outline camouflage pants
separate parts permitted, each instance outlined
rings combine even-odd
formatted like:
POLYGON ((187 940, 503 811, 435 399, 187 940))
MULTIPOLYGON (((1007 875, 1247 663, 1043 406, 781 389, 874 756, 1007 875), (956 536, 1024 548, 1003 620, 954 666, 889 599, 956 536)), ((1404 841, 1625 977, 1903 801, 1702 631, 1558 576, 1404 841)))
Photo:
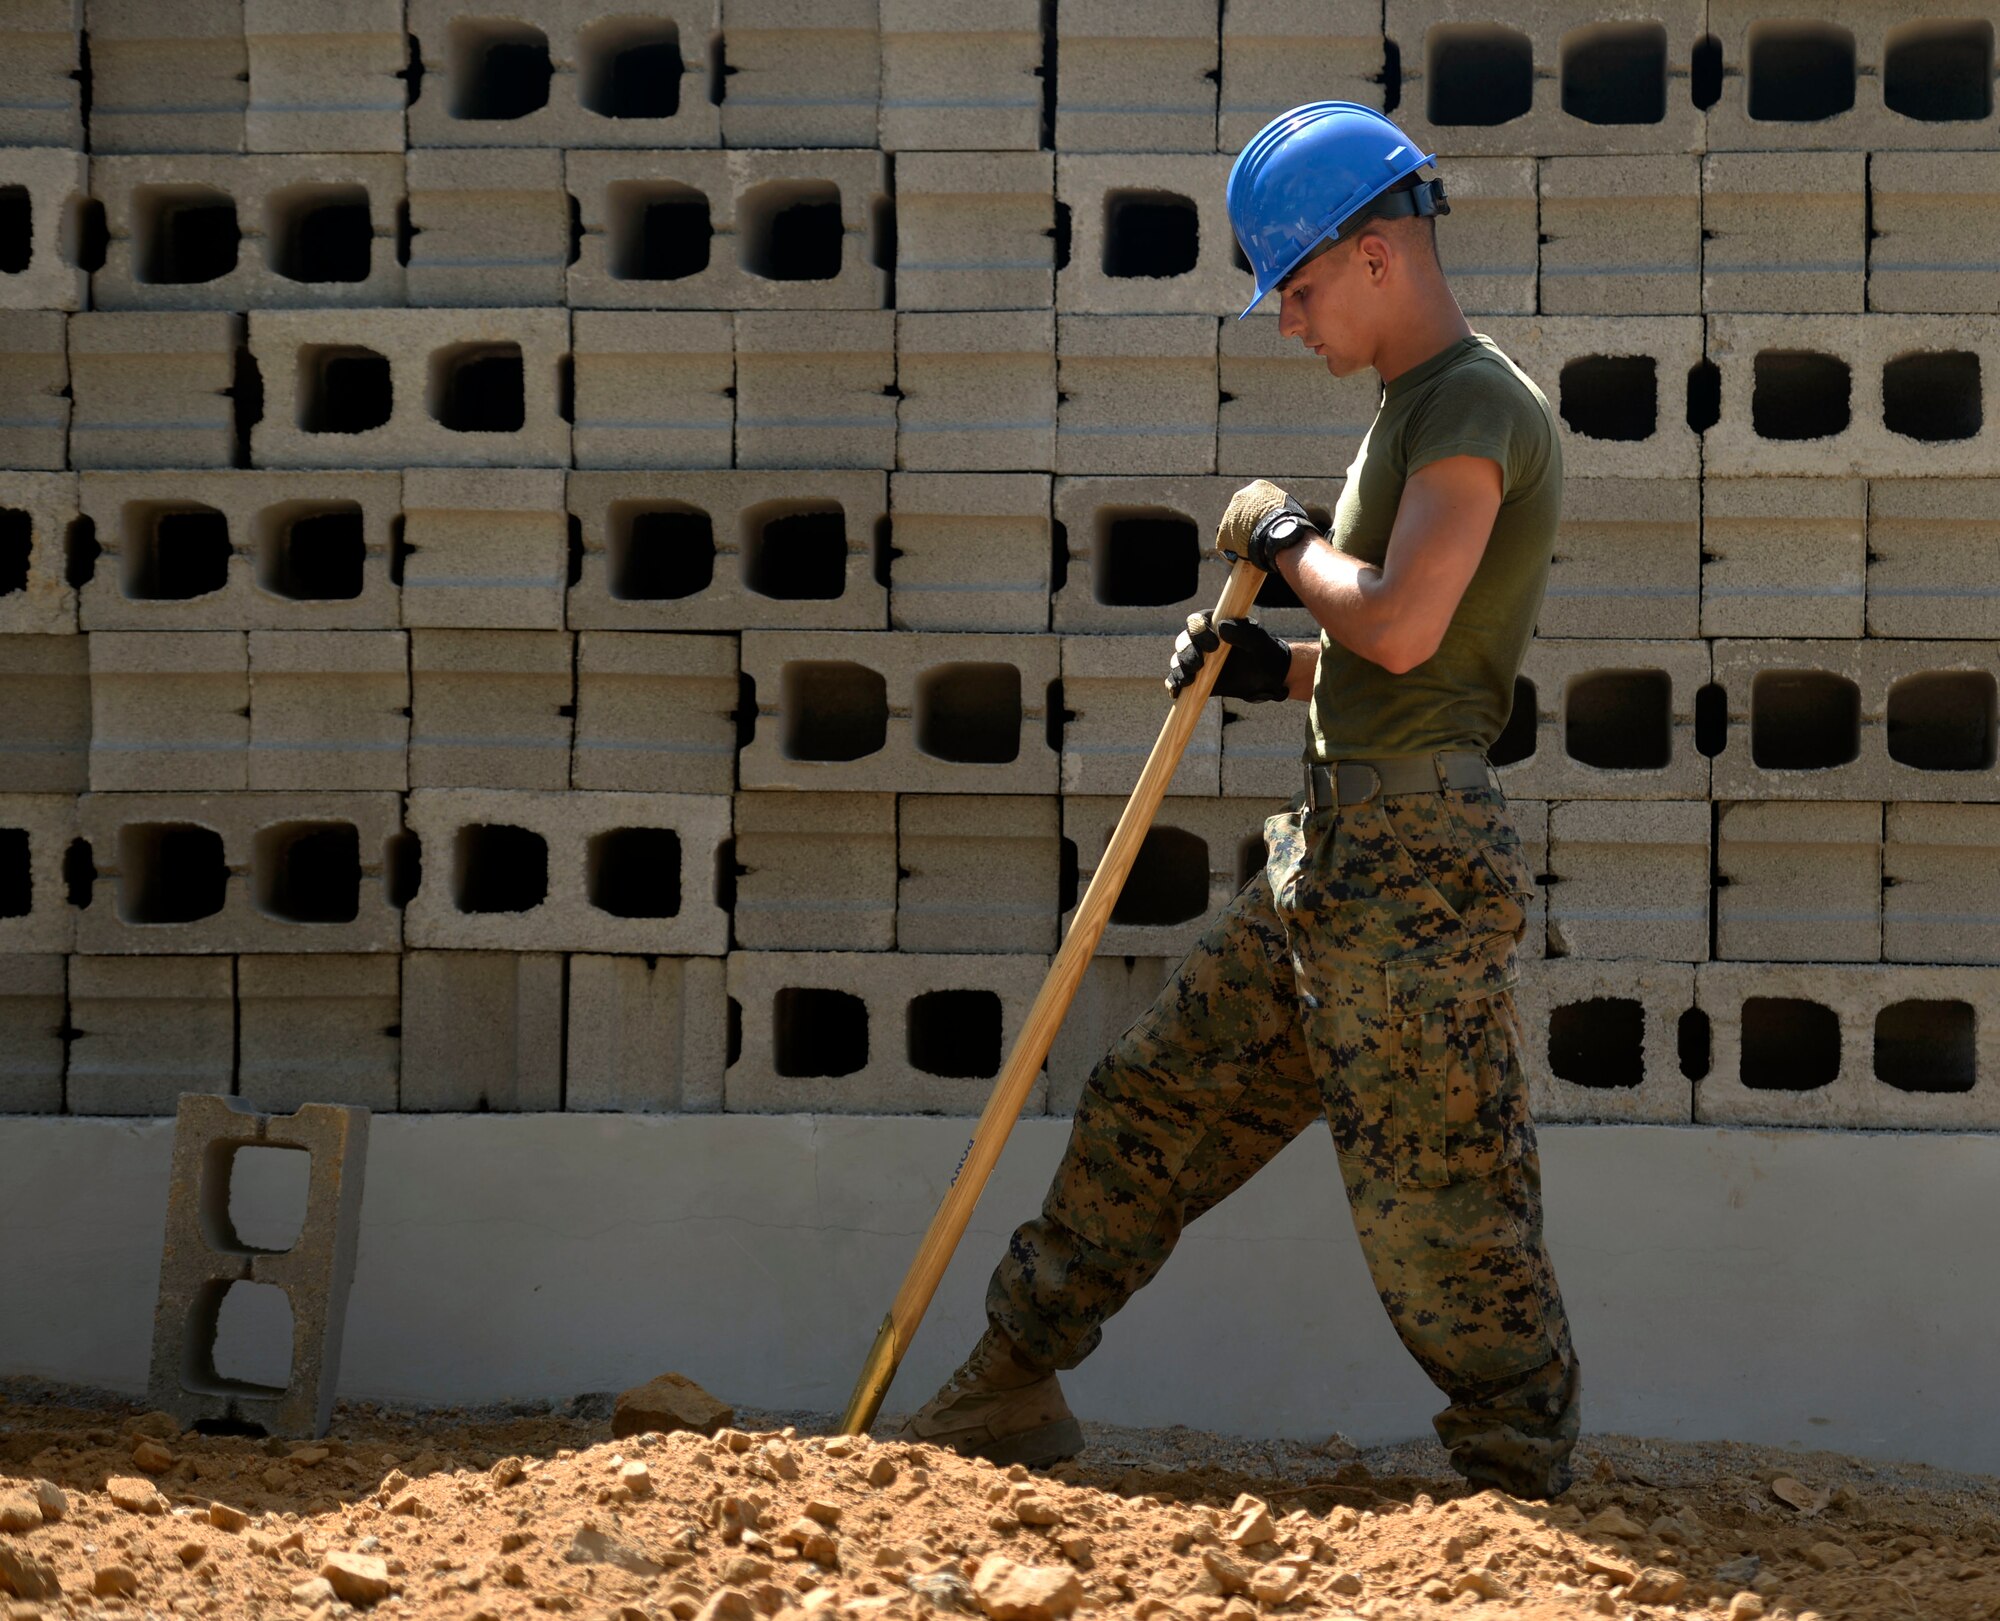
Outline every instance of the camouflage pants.
POLYGON ((1352 1214, 1376 1291, 1408 1350, 1451 1402, 1435 1424, 1461 1474, 1531 1496, 1562 1490, 1579 1423, 1579 1377, 1561 1297, 1543 1244, 1539 1168, 1520 1055, 1523 1038, 1510 988, 1533 877, 1496 789, 1392 797, 1315 813, 1293 808, 1266 821, 1266 864, 1208 930, 1156 1002, 1093 1070, 1041 1215, 1018 1229, 987 1293, 990 1320, 1029 1360, 1053 1369, 1073 1367, 1099 1343, 1102 1323, 1160 1270, 1185 1225, 1227 1197, 1323 1112, 1330 1124, 1352 1214))

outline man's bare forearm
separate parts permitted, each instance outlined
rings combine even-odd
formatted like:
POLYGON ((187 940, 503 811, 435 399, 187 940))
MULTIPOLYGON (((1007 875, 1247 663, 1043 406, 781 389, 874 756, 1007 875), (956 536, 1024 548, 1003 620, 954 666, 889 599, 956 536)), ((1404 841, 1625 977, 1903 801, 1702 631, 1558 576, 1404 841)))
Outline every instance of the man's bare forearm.
POLYGON ((1286 681, 1286 691, 1289 699, 1310 701, 1320 652, 1319 640, 1315 639, 1297 640, 1289 642, 1291 661, 1286 681))

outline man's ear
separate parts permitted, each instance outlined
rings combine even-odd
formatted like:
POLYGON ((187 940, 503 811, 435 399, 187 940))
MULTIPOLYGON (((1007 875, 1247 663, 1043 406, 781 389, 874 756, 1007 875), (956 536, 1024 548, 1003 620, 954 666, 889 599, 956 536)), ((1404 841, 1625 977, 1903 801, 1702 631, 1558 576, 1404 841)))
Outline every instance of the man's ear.
POLYGON ((1386 274, 1394 257, 1394 249, 1384 234, 1370 228, 1356 241, 1356 251, 1371 282, 1380 282, 1386 274))

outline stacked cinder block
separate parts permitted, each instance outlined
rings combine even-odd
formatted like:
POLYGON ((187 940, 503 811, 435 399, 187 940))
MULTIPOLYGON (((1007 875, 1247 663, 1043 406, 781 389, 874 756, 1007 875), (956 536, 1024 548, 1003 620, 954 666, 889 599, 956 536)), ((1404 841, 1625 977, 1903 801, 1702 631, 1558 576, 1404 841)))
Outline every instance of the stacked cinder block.
MULTIPOLYGON (((1386 107, 1443 167, 1454 204, 1438 238, 1463 308, 1537 379, 1561 418, 1568 483, 1547 600, 1496 758, 1542 890, 1524 944, 1524 1060, 1544 1118, 1966 1128, 1999 1121, 2000 795, 2000 139, 1992 107, 1995 0, 1931 21, 1877 0, 1833 0, 1808 19, 1747 0, 1501 10, 1482 0, 1065 0, 715 1, 628 17, 580 0, 181 0, 22 0, 0 25, 0 1111, 166 1113, 184 1089, 237 1094, 257 1109, 977 1111, 1161 724, 1167 641, 1224 580, 1207 541, 1238 484, 1275 477, 1324 522, 1376 408, 1373 377, 1332 379, 1259 308, 1221 203, 1233 155, 1277 111, 1327 95, 1386 107)), ((1212 916, 1262 864, 1261 823, 1298 792, 1303 711, 1224 702, 1204 715, 1029 1107, 1060 1111, 1212 916)), ((1286 635, 1314 634, 1305 610, 1274 586, 1259 611, 1286 635)))

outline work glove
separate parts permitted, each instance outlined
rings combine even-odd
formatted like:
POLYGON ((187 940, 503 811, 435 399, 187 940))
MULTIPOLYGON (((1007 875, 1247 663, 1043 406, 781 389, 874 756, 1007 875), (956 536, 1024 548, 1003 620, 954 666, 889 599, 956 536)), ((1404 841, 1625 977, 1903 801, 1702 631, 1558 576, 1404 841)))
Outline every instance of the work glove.
POLYGON ((1277 485, 1258 479, 1234 493, 1218 528, 1216 549, 1233 561, 1246 559, 1266 573, 1276 573, 1275 558, 1279 553, 1318 534, 1301 505, 1277 485))
POLYGON ((1226 642, 1231 653, 1219 672, 1213 696, 1260 702, 1286 699, 1291 660, 1290 644, 1266 630, 1255 618, 1214 619, 1213 611, 1207 610, 1188 616, 1187 627, 1176 640, 1165 684, 1171 698, 1194 679, 1208 654, 1226 642))

